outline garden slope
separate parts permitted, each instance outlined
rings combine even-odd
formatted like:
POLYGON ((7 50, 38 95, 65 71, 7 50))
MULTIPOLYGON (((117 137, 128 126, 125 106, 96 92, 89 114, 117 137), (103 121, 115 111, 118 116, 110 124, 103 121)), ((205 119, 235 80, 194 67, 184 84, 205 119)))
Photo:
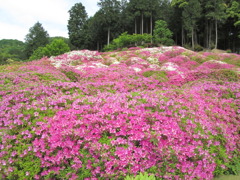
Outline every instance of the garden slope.
POLYGON ((211 179, 215 176, 228 173, 235 174, 239 171, 239 112, 240 94, 239 71, 240 55, 233 54, 196 53, 180 47, 161 47, 157 48, 132 48, 122 51, 102 53, 87 50, 75 51, 58 56, 20 64, 5 65, 0 67, 0 128, 1 137, 0 142, 0 178, 5 179, 103 179, 123 179, 128 175, 135 175, 144 171, 155 176, 160 179, 211 179))

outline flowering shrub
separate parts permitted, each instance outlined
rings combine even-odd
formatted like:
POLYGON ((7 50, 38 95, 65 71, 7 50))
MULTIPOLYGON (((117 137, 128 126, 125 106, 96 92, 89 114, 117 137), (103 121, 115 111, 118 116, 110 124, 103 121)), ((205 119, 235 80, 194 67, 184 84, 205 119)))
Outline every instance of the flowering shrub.
POLYGON ((235 62, 238 55, 231 54, 227 57, 232 64, 225 64, 226 55, 214 54, 214 61, 209 60, 209 55, 198 55, 178 47, 143 48, 133 48, 118 52, 99 53, 95 51, 75 51, 58 56, 21 64, 0 67, 0 179, 119 179, 130 178, 144 172, 159 179, 211 179, 215 176, 228 173, 237 174, 239 170, 239 125, 240 113, 239 109, 240 97, 239 68, 235 62), (195 61, 192 54, 199 59, 195 61))

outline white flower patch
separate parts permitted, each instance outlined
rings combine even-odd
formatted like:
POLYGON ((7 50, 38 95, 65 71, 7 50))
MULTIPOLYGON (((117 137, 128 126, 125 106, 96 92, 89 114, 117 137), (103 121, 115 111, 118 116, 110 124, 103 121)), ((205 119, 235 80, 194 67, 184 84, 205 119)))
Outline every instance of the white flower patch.
POLYGON ((102 59, 102 56, 98 54, 100 53, 97 51, 83 50, 79 50, 81 51, 72 51, 67 53, 69 58, 70 58, 76 55, 80 56, 84 56, 88 58, 91 58, 102 59))
POLYGON ((74 69, 81 70, 85 68, 104 68, 109 66, 103 64, 99 62, 93 62, 89 64, 84 64, 77 66, 73 67, 76 68, 74 69))
POLYGON ((118 61, 116 61, 111 64, 120 64, 120 62, 118 61))
POLYGON ((132 57, 128 59, 133 63, 138 63, 142 61, 144 59, 142 59, 138 57, 132 57))
POLYGON ((179 66, 177 64, 170 62, 166 62, 168 63, 164 63, 161 68, 161 70, 171 71, 175 71, 178 70, 179 66))
POLYGON ((153 48, 145 48, 137 51, 137 52, 148 51, 152 54, 158 53, 162 53, 161 48, 157 47, 153 48))
POLYGON ((142 69, 135 67, 129 67, 132 68, 135 72, 139 72, 143 70, 142 69))
POLYGON ((94 62, 91 64, 97 68, 99 68, 108 67, 108 66, 103 64, 99 62, 94 62))
POLYGON ((158 64, 159 62, 157 58, 149 57, 148 56, 147 61, 151 64, 158 64))
POLYGON ((155 64, 151 64, 149 67, 149 68, 154 69, 159 69, 161 67, 159 65, 155 64))
POLYGON ((107 62, 111 63, 112 64, 120 64, 120 62, 116 59, 118 58, 110 57, 108 59, 107 57, 107 62))
POLYGON ((171 46, 167 47, 169 46, 162 46, 161 49, 162 52, 171 51, 173 50, 173 47, 171 46))
POLYGON ((62 63, 61 61, 57 61, 59 62, 52 63, 54 67, 58 68, 61 67, 62 63))

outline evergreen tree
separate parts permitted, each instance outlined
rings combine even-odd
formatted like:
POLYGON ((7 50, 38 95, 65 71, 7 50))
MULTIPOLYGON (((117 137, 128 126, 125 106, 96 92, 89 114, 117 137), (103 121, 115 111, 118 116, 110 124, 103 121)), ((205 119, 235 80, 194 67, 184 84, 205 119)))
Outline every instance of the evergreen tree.
POLYGON ((25 40, 26 47, 25 50, 26 57, 29 58, 35 50, 39 47, 43 47, 47 44, 49 43, 49 34, 43 28, 41 23, 37 22, 34 26, 30 28, 29 33, 26 35, 25 40))
POLYGON ((81 4, 83 3, 77 3, 69 10, 70 18, 68 21, 68 31, 70 43, 76 47, 78 49, 82 49, 84 48, 83 43, 84 45, 84 37, 83 28, 85 23, 86 23, 88 16, 86 12, 85 7, 81 4))

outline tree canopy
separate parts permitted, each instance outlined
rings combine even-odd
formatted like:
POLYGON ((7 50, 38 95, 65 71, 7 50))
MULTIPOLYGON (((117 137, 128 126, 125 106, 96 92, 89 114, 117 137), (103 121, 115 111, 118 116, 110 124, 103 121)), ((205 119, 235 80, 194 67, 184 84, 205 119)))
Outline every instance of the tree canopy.
POLYGON ((226 49, 230 49, 234 52, 240 52, 240 41, 238 37, 240 33, 240 23, 239 2, 235 0, 214 0, 212 1, 204 0, 130 0, 99 0, 98 4, 100 8, 95 14, 95 15, 86 20, 82 28, 82 36, 83 40, 81 49, 95 49, 99 50, 103 49, 104 45, 108 44, 124 32, 128 32, 128 34, 141 34, 145 33, 153 35, 153 31, 156 25, 156 21, 161 20, 165 21, 169 29, 172 33, 172 39, 174 40, 174 44, 194 49, 200 46, 209 49, 215 48, 226 49))
MULTIPOLYGON (((137 34, 145 34, 153 35, 159 20, 165 21, 168 28, 172 33, 173 44, 178 45, 195 50, 200 47, 202 49, 210 49, 217 48, 227 50, 234 52, 240 53, 240 0, 153 0, 98 0, 99 10, 93 16, 89 17, 82 3, 76 3, 69 11, 68 29, 69 39, 64 40, 69 46, 71 50, 78 49, 103 50, 105 46, 125 32, 130 35, 137 34)), ((28 59, 38 47, 45 47, 48 43, 52 41, 47 32, 43 27, 41 23, 37 22, 34 26, 30 28, 25 40, 25 54, 18 48, 8 50, 2 50, 0 54, 0 58, 5 60, 9 58, 16 59, 28 59)), ((151 41, 152 45, 157 41, 151 41)))

